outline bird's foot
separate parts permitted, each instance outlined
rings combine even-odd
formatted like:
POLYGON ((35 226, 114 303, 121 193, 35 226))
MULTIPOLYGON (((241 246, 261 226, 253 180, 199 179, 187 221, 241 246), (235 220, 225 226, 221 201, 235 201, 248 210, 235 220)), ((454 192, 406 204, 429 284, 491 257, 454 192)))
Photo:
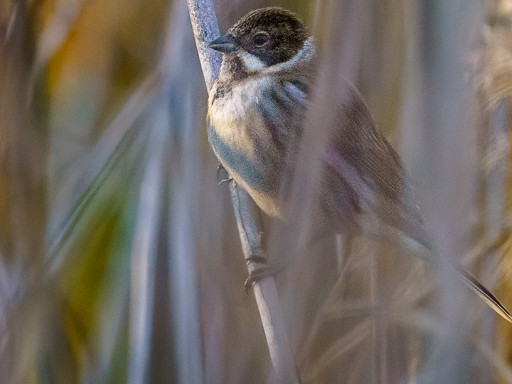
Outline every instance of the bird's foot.
POLYGON ((260 281, 264 278, 275 275, 283 270, 284 266, 279 265, 269 264, 267 258, 263 256, 257 255, 252 255, 245 260, 249 268, 249 275, 245 281, 244 286, 246 293, 249 293, 255 283, 260 281))
POLYGON ((227 182, 231 182, 233 180, 232 179, 229 175, 229 174, 226 170, 221 163, 219 163, 216 172, 216 176, 218 184, 219 185, 223 184, 227 182), (227 176, 223 176, 222 174, 223 173, 227 176))

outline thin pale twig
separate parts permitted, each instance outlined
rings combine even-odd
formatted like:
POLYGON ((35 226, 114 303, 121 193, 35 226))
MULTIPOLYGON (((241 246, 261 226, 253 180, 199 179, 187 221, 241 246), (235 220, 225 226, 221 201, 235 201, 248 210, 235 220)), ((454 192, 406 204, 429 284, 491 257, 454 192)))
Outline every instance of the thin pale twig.
MULTIPOLYGON (((283 320, 273 277, 269 276, 255 283, 254 292, 259 310, 277 381, 291 384, 299 382, 296 371, 283 320)), ((220 66, 220 55, 207 47, 207 43, 219 35, 219 29, 212 1, 204 0, 187 0, 191 20, 198 52, 208 91, 212 85, 220 66)), ((252 256, 261 254, 261 238, 262 226, 258 208, 246 192, 238 187, 233 180, 230 185, 231 196, 242 244, 245 259, 249 260, 252 256)), ((249 263, 249 267, 253 264, 249 263)))

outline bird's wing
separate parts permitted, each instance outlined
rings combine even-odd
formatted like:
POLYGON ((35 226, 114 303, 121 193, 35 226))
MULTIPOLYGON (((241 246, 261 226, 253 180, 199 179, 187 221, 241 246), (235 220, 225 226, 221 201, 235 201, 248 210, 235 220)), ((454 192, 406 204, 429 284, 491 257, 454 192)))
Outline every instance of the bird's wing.
MULTIPOLYGON (((412 240, 427 248, 431 247, 418 208, 412 202, 405 172, 399 157, 389 143, 376 129, 367 106, 358 92, 353 87, 349 87, 346 100, 338 112, 335 129, 326 149, 325 154, 327 189, 336 188, 343 190, 342 198, 346 201, 342 209, 347 210, 347 197, 357 211, 358 223, 361 230, 373 234, 382 235, 386 237, 399 235, 402 239, 412 240)), ((335 215, 345 215, 340 209, 336 209, 335 215)))
POLYGON ((276 148, 294 148, 298 147, 298 141, 302 134, 302 128, 307 106, 307 87, 306 82, 298 80, 276 79, 272 79, 262 91, 262 96, 255 101, 255 106, 263 115, 265 124, 265 128, 272 136, 276 148))

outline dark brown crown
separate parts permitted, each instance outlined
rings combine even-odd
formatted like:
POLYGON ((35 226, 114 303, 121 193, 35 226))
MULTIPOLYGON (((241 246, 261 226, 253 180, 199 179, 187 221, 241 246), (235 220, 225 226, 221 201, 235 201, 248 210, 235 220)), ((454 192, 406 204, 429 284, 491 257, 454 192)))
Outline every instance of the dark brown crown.
POLYGON ((237 39, 245 50, 257 56, 258 58, 269 66, 275 64, 289 60, 302 48, 310 33, 301 20, 293 13, 287 10, 276 7, 253 10, 239 20, 228 32, 237 39), (264 40, 264 36, 268 36, 268 43, 263 46, 258 43, 264 40))

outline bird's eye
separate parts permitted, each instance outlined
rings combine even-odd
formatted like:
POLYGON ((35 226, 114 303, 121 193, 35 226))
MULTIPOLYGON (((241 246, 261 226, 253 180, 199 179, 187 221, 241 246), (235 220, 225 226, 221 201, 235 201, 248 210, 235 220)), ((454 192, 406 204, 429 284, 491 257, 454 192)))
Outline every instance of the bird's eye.
POLYGON ((256 33, 253 38, 253 41, 256 47, 262 47, 269 43, 270 39, 270 37, 268 33, 262 31, 257 33, 256 33))

